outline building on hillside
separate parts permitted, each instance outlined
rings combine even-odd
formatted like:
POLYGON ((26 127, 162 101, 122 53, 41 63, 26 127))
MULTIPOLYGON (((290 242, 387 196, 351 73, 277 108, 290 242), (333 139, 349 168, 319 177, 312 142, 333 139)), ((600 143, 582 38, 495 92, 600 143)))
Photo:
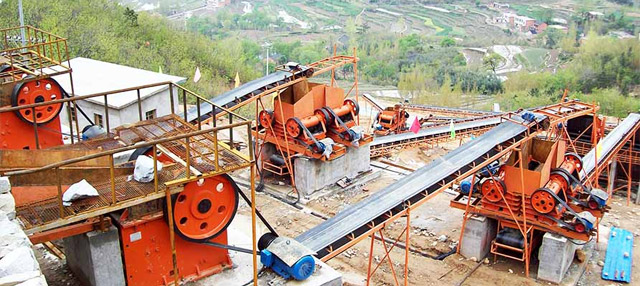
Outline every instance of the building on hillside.
POLYGON ((547 29, 555 29, 561 31, 565 33, 568 32, 568 28, 566 26, 558 25, 549 25, 548 24, 547 29))
POLYGON ((530 28, 533 34, 538 34, 544 32, 547 28, 548 26, 546 22, 536 20, 533 26, 531 27, 530 28))
POLYGON ((524 16, 516 16, 514 19, 514 24, 515 28, 516 28, 523 32, 530 31, 532 27, 534 27, 536 20, 532 18, 524 16))
MULTIPOLYGON (((186 78, 163 74, 135 68, 86 58, 79 57, 69 60, 73 71, 73 95, 71 88, 69 75, 54 76, 54 79, 72 96, 81 96, 106 92, 165 82, 180 83, 186 82, 186 78)), ((111 95, 107 98, 110 129, 111 128, 140 121, 137 100, 137 92, 134 90, 111 95)), ((162 85, 149 88, 140 89, 142 120, 151 119, 166 115, 171 113, 171 103, 169 85, 162 85)), ((93 123, 101 126, 106 127, 105 104, 103 97, 95 97, 76 101, 79 108, 76 119, 73 113, 69 115, 65 107, 60 114, 63 124, 68 124, 70 115, 73 121, 78 120, 78 126, 82 129, 90 123, 80 111, 81 109, 93 123)), ((174 88, 174 107, 177 111, 179 107, 177 97, 177 88, 174 88)))
POLYGON ((604 13, 596 11, 590 11, 586 13, 586 16, 588 20, 593 20, 598 19, 604 17, 604 13))
POLYGON ((230 4, 231 0, 206 0, 205 3, 207 9, 214 10, 224 7, 230 4))
POLYGON ((507 3, 505 3, 493 2, 492 5, 493 8, 500 9, 509 9, 510 7, 511 6, 507 3))
POLYGON ((610 36, 615 37, 619 39, 632 39, 636 38, 634 35, 629 33, 625 31, 612 31, 608 33, 610 36))

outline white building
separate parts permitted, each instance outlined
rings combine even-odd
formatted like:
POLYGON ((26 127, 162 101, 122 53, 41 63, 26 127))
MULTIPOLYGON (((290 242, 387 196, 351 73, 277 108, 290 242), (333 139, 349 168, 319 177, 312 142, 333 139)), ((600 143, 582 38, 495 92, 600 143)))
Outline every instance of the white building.
MULTIPOLYGON (((158 73, 116 64, 78 57, 71 60, 74 94, 72 94, 69 76, 65 74, 53 77, 72 96, 81 96, 106 92, 163 82, 183 83, 185 78, 158 73)), ((108 95, 109 127, 112 129, 121 125, 133 123, 140 121, 139 115, 137 90, 108 95)), ((171 103, 169 86, 165 84, 149 88, 140 89, 142 120, 150 119, 166 115, 171 113, 171 103)), ((96 124, 106 128, 105 106, 104 97, 100 96, 78 101, 79 108, 96 124)), ((77 113, 80 130, 91 123, 79 111, 77 113)), ((69 115, 64 107, 60 115, 62 125, 68 125, 69 115)), ((174 87, 174 110, 179 110, 177 87, 174 87)))

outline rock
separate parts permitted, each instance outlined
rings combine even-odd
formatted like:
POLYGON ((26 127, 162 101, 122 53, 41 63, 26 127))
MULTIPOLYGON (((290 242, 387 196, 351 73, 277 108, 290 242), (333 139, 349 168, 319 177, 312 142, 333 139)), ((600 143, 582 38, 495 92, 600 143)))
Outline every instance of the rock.
POLYGON ((15 209, 15 201, 13 197, 10 193, 3 193, 1 194, 0 195, 0 211, 4 211, 6 214, 9 220, 11 220, 15 219, 16 214, 15 209))
POLYGON ((2 194, 10 192, 11 188, 11 185, 8 177, 0 177, 0 194, 2 194))
POLYGON ((579 262, 583 262, 586 261, 586 252, 582 249, 577 249, 575 253, 576 258, 579 262))
POLYGON ((4 277, 10 275, 18 274, 31 271, 39 271, 40 269, 35 257, 30 247, 22 246, 17 248, 10 252, 0 260, 0 277, 4 277))
MULTIPOLYGON (((43 275, 39 275, 41 276, 35 277, 17 285, 15 286, 46 286, 48 285, 43 275)), ((67 285, 70 285, 69 281, 68 283, 67 281, 67 285)))
POLYGON ((603 261, 599 261, 597 262, 598 266, 603 267, 604 266, 604 262, 603 261))
POLYGON ((41 275, 39 271, 30 271, 26 272, 10 275, 0 278, 0 286, 16 285, 34 278, 38 278, 41 275))
POLYGON ((438 241, 441 242, 445 242, 447 240, 447 236, 445 235, 440 235, 442 236, 438 237, 438 241))

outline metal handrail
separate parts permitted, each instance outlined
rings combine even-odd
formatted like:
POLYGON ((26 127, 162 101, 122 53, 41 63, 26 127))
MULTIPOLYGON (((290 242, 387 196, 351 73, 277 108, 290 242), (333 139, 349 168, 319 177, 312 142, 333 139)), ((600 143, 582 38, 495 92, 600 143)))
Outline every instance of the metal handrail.
POLYGON ((252 121, 248 120, 227 125, 208 129, 198 130, 191 132, 156 140, 146 141, 146 142, 124 147, 104 151, 75 158, 66 160, 36 168, 26 169, 15 171, 7 172, 2 175, 6 176, 24 175, 61 167, 105 156, 109 156, 118 153, 155 145, 192 137, 209 133, 216 133, 222 130, 243 126, 244 125, 251 126, 252 121))

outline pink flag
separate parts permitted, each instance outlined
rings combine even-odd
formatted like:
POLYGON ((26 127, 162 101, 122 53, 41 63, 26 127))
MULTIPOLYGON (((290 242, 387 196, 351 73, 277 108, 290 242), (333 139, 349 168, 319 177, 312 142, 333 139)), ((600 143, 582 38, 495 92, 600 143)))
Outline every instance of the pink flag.
POLYGON ((419 132, 421 125, 420 127, 420 123, 417 117, 418 116, 414 117, 414 120, 409 130, 416 134, 419 132))

